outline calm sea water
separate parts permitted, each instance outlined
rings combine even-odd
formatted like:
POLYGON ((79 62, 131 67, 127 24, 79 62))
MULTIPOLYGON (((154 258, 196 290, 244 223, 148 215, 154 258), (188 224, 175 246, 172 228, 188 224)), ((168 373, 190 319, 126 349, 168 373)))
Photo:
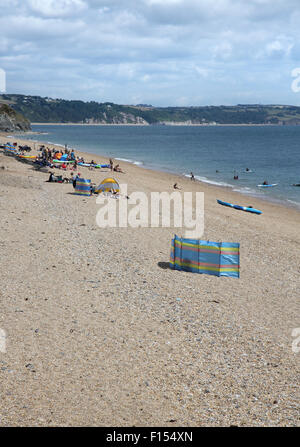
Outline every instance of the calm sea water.
MULTIPOLYGON (((192 171, 199 180, 218 185, 231 187, 235 190, 251 196, 257 196, 272 200, 279 200, 300 208, 300 187, 292 187, 292 183, 300 183, 300 126, 194 126, 65 126, 33 125, 33 130, 41 133, 27 138, 55 143, 97 154, 124 160, 150 168, 186 175, 192 171), (271 183, 278 183, 277 187, 261 189, 256 186, 265 180, 271 183), (233 180, 234 171, 238 172, 239 180, 233 180), (252 172, 246 173, 248 167, 252 172)), ((225 189, 221 199, 226 200, 225 189)))

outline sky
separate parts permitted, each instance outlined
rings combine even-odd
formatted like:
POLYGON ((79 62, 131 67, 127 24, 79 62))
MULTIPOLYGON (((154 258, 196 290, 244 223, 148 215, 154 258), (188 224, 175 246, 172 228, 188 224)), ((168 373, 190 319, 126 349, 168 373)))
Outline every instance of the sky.
POLYGON ((151 104, 155 106, 192 106, 248 104, 285 104, 300 105, 300 0, 0 0, 0 71, 6 75, 6 92, 86 101, 111 102, 119 104, 151 104))

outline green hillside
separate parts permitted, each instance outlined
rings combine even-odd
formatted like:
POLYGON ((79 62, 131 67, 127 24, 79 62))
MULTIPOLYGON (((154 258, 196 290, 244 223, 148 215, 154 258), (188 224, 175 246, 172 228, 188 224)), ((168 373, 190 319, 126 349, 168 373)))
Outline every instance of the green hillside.
POLYGON ((252 105, 185 107, 155 107, 148 105, 119 105, 112 103, 87 102, 76 100, 53 99, 46 97, 4 94, 0 98, 0 103, 7 103, 17 112, 23 114, 30 122, 49 123, 81 123, 116 124, 281 124, 300 124, 300 107, 281 105, 252 105))

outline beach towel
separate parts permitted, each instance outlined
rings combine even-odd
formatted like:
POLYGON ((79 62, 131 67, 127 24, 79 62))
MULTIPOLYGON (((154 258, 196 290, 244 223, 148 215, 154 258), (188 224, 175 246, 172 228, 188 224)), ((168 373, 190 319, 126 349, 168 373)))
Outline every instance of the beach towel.
POLYGON ((90 196, 91 194, 91 180, 89 179, 78 178, 76 179, 75 194, 76 194, 84 196, 90 196))
POLYGON ((240 266, 239 263, 239 250, 240 244, 238 243, 206 241, 180 238, 176 234, 172 240, 170 263, 170 268, 176 270, 181 270, 196 273, 203 273, 216 276, 239 277, 240 266))

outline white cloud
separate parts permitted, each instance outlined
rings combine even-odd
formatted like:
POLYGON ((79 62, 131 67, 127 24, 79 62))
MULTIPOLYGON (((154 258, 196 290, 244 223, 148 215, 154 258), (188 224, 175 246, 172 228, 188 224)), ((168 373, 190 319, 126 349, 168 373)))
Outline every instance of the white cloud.
POLYGON ((87 4, 82 0, 28 0, 28 4, 32 11, 40 14, 47 17, 62 17, 75 14, 82 11, 87 8, 87 4))
POLYGON ((272 91, 274 96, 274 102, 290 102, 290 80, 285 73, 290 73, 295 66, 299 66, 300 54, 299 34, 300 0, 253 0, 249 3, 242 0, 125 0, 0 0, 2 9, 0 20, 0 67, 6 70, 9 91, 29 94, 54 95, 69 98, 105 100, 121 103, 131 103, 135 97, 142 103, 154 103, 158 105, 193 104, 197 101, 204 103, 238 103, 243 96, 250 102, 249 92, 253 92, 255 102, 270 101, 272 91))

